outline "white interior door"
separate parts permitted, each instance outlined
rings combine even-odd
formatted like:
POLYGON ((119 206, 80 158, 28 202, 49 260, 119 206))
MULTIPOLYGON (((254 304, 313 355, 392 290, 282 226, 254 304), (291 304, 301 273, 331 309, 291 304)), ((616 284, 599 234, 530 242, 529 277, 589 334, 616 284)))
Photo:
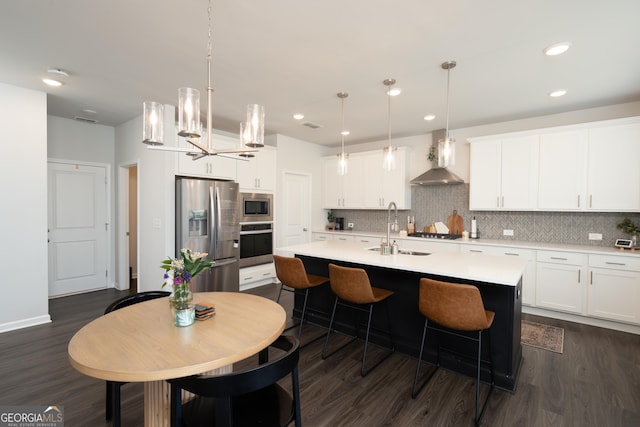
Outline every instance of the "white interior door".
POLYGON ((311 220, 310 215, 311 209, 310 205, 311 183, 311 176, 307 174, 303 174, 291 172, 285 172, 283 186, 284 192, 284 212, 278 214, 284 216, 284 228, 283 243, 285 246, 308 242, 310 238, 310 224, 311 220))
POLYGON ((48 218, 49 240, 48 250, 49 270, 49 296, 57 296, 105 288, 107 284, 107 228, 106 167, 49 162, 48 167, 48 218))

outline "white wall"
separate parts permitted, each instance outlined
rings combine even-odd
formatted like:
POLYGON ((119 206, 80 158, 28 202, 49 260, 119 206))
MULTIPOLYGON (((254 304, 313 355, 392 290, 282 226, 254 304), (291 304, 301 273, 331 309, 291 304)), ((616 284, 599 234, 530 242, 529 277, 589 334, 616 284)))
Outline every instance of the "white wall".
POLYGON ((284 230, 284 216, 279 214, 285 209, 283 197, 277 197, 283 193, 283 171, 302 173, 308 173, 312 175, 311 219, 310 226, 311 230, 324 227, 326 216, 325 212, 322 208, 322 198, 318 196, 322 194, 322 164, 319 160, 324 154, 325 147, 278 134, 269 138, 275 138, 277 147, 276 188, 275 196, 276 200, 275 247, 284 246, 284 236, 280 230, 284 230))
POLYGON ((89 164, 106 165, 109 182, 109 191, 107 195, 107 206, 108 212, 107 219, 110 225, 108 247, 108 281, 112 287, 117 277, 115 270, 116 265, 114 244, 115 232, 116 204, 112 197, 115 192, 114 166, 115 156, 115 128, 98 124, 92 124, 54 116, 47 116, 47 136, 48 160, 73 160, 89 164))
POLYGON ((0 83, 0 148, 2 152, 0 167, 0 199, 3 207, 0 224, 0 257, 3 265, 0 283, 0 332, 49 322, 48 303, 47 204, 47 124, 46 93, 0 83))
MULTIPOLYGON (((117 167, 137 164, 138 194, 138 291, 160 290, 164 271, 160 268, 161 261, 175 252, 174 247, 174 208, 176 152, 149 151, 142 142, 142 115, 134 119, 119 126, 115 129, 116 159, 117 167)), ((165 105, 165 136, 167 145, 177 145, 174 118, 175 110, 173 106, 165 105)), ((117 253, 125 251, 127 224, 121 224, 119 219, 116 229, 117 253)), ((117 270, 128 269, 128 265, 123 265, 122 257, 118 256, 117 270)), ((120 200, 119 193, 114 199, 120 200)))

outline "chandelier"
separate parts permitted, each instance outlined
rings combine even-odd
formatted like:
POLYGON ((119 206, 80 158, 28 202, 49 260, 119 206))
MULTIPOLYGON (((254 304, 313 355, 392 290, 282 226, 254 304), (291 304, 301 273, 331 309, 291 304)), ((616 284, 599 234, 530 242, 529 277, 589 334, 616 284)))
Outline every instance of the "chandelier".
POLYGON ((211 0, 209 0, 208 8, 207 85, 206 89, 207 95, 206 128, 204 138, 200 118, 200 95, 198 90, 191 88, 180 88, 178 96, 178 135, 185 138, 192 147, 165 147, 163 137, 164 105, 157 102, 145 101, 143 105, 143 143, 148 144, 150 149, 177 152, 184 152, 195 160, 208 156, 218 156, 229 157, 239 160, 245 160, 260 147, 264 147, 264 107, 256 104, 247 105, 247 118, 240 136, 245 145, 238 148, 222 149, 215 149, 213 145, 212 104, 212 97, 214 90, 211 83, 212 44, 212 9, 211 0))

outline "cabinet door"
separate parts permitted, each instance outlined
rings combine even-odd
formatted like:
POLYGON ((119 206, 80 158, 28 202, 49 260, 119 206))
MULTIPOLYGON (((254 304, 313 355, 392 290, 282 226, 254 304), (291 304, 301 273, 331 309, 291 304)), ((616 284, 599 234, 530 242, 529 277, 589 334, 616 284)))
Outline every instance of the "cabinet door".
POLYGON ((588 289, 588 299, 587 314, 591 316, 612 320, 640 324, 640 272, 597 268, 591 268, 588 289))
MULTIPOLYGON (((348 172, 346 175, 342 176, 343 188, 343 208, 362 208, 364 201, 364 189, 365 169, 368 169, 365 164, 366 157, 364 156, 351 155, 349 159, 348 172)), ((337 165, 334 173, 337 173, 337 165)))
POLYGON ((580 266, 542 262, 538 262, 536 273, 537 278, 536 293, 536 306, 578 314, 583 314, 584 302, 584 296, 582 270, 580 266))
POLYGON ((503 139, 501 147, 501 184, 500 207, 505 210, 535 210, 537 203, 538 163, 538 135, 522 137, 503 139))
POLYGON ((276 150, 268 147, 262 147, 259 151, 254 153, 255 157, 251 158, 247 161, 238 161, 237 169, 238 181, 241 190, 267 192, 274 192, 276 184, 275 182, 276 158, 276 150))
POLYGON ((640 157, 640 124, 626 124, 624 125, 606 126, 589 129, 588 176, 588 201, 587 209, 598 211, 640 211, 640 169, 638 165, 640 157))
POLYGON ((485 141, 471 144, 470 149, 470 210, 496 210, 500 209, 501 162, 501 144, 499 140, 493 141, 485 141))
POLYGON ((338 174, 338 158, 334 156, 332 157, 323 158, 323 207, 327 209, 341 208, 344 206, 343 187, 343 177, 338 174))
POLYGON ((364 190, 362 207, 372 209, 386 209, 391 201, 395 202, 398 209, 411 209, 411 204, 410 187, 408 183, 407 172, 407 159, 408 151, 404 148, 399 148, 396 152, 395 168, 391 171, 387 171, 382 168, 383 160, 383 155, 382 150, 368 153, 363 157, 364 165, 363 180, 364 190))
POLYGON ((539 168, 538 208, 544 210, 573 210, 584 209, 586 205, 586 167, 585 152, 587 137, 586 130, 571 131, 545 134, 540 136, 539 168))

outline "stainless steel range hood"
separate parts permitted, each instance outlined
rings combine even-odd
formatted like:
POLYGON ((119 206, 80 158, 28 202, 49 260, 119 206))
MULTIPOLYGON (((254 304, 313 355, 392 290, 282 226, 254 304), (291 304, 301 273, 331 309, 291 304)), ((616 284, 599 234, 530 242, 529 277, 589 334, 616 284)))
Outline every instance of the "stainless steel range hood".
MULTIPOLYGON (((443 185, 460 184, 464 183, 464 180, 446 168, 434 167, 410 181, 410 184, 415 185, 443 185)), ((445 129, 440 129, 432 132, 432 139, 433 145, 437 147, 438 140, 445 138, 446 134, 445 129)))
POLYGON ((411 180, 409 184, 416 185, 443 185, 460 184, 464 183, 464 180, 455 174, 450 171, 446 168, 435 167, 429 170, 417 177, 411 180))

